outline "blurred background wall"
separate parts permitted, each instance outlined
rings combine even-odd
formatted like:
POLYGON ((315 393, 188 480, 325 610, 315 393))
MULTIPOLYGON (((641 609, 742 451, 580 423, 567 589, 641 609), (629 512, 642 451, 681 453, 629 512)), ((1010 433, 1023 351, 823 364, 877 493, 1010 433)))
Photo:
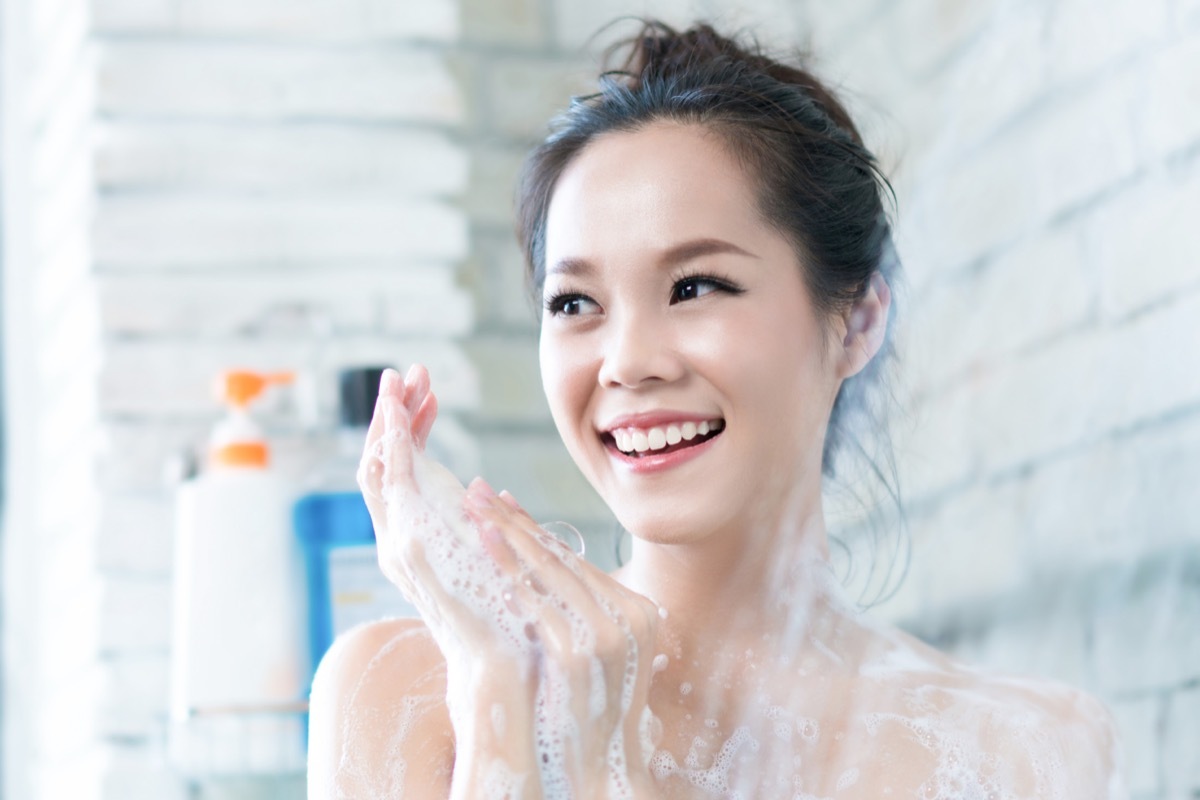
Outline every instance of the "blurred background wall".
POLYGON ((597 64, 587 38, 619 13, 651 13, 678 24, 698 15, 753 29, 771 47, 811 46, 819 73, 839 83, 898 188, 898 238, 909 284, 901 338, 905 405, 894 431, 914 558, 902 590, 876 612, 985 665, 1070 680, 1108 701, 1124 734, 1135 797, 1188 797, 1200 790, 1200 526, 1194 513, 1200 469, 1200 4, 1193 0, 744 0, 738 3, 607 0, 4 0, 3 7, 4 258, 7 499, 4 544, 4 798, 302 797, 302 775, 241 789, 183 782, 164 758, 171 589, 172 503, 163 465, 202 442, 218 414, 210 382, 224 366, 302 370, 310 390, 281 395, 263 411, 280 465, 298 479, 331 452, 334 371, 345 365, 427 362, 445 409, 437 442, 458 471, 510 489, 540 518, 574 521, 601 563, 611 563, 613 523, 563 451, 544 408, 536 362, 536 318, 525 297, 511 222, 513 181, 522 156, 571 94, 586 91, 597 64))

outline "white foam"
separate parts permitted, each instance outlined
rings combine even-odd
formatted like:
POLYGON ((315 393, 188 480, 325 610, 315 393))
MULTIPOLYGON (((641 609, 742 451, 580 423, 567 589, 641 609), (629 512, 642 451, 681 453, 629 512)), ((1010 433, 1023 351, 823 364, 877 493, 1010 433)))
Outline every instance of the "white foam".
POLYGON ((483 792, 485 800, 509 800, 522 796, 524 784, 528 778, 525 774, 512 771, 503 760, 497 759, 490 763, 485 774, 483 792))
POLYGON ((744 745, 756 751, 759 746, 747 727, 741 726, 723 743, 720 750, 707 768, 700 768, 700 751, 706 748, 704 740, 698 737, 694 740, 683 767, 679 766, 672 755, 664 750, 657 751, 651 759, 652 774, 661 782, 678 775, 693 786, 709 794, 727 798, 742 797, 741 793, 731 785, 730 778, 735 756, 744 745))
POLYGON ((811 744, 817 743, 820 738, 820 725, 817 720, 805 717, 798 717, 796 720, 796 727, 802 739, 811 744))
MULTIPOLYGON (((537 656, 543 644, 530 634, 547 614, 561 615, 569 624, 574 657, 589 658, 590 689, 586 704, 591 721, 601 719, 607 711, 608 697, 604 666, 596 651, 597 630, 550 589, 531 597, 529 592, 520 592, 513 578, 503 578, 463 508, 466 491, 448 470, 416 451, 411 451, 412 477, 384 475, 383 497, 388 507, 389 540, 408 551, 400 563, 418 557, 431 575, 409 574, 409 587, 418 608, 437 608, 425 585, 430 577, 493 629, 498 639, 515 657, 538 668, 533 727, 535 752, 543 794, 549 798, 573 796, 567 766, 578 760, 576 752, 583 733, 573 712, 571 678, 550 659, 537 656)), ((447 661, 448 704, 452 720, 466 725, 469 708, 457 708, 455 687, 460 670, 465 676, 471 658, 448 626, 435 619, 425 619, 447 661)), ((623 730, 617 725, 608 742, 609 794, 618 799, 632 796, 623 730)), ((621 679, 620 707, 623 716, 630 710, 638 675, 638 643, 627 623, 622 623, 626 644, 626 662, 621 679)), ((653 753, 653 717, 647 707, 640 722, 642 768, 653 753)), ((566 547, 548 545, 547 550, 567 568, 582 578, 578 557, 566 547)), ((510 786, 513 775, 496 770, 495 786, 510 786)), ((613 606, 600 600, 611 620, 624 620, 613 606)), ((493 713, 492 724, 498 731, 505 727, 503 716, 493 713)), ((403 446, 398 440, 380 446, 403 446)), ((548 533, 547 544, 558 545, 548 533)))
POLYGON ((836 791, 841 792, 857 783, 859 776, 859 769, 856 767, 852 767, 845 770, 839 777, 836 784, 836 791))

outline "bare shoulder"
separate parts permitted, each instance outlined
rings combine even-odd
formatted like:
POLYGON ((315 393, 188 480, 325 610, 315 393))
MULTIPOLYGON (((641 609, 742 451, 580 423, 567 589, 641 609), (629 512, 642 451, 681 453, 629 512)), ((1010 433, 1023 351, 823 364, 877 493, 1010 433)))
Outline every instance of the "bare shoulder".
POLYGON ((311 695, 308 775, 310 800, 339 797, 402 796, 447 797, 453 761, 454 741, 445 702, 445 661, 426 627, 418 620, 394 619, 363 624, 341 635, 323 658, 315 676, 311 695), (403 792, 406 784, 412 787, 429 787, 428 795, 403 792))
POLYGON ((1055 681, 1007 674, 967 665, 905 634, 893 633, 875 661, 864 664, 863 671, 888 698, 874 717, 874 730, 887 731, 895 753, 902 753, 920 796, 953 797, 967 788, 956 783, 965 779, 983 794, 1036 798, 1120 798, 1125 796, 1119 772, 1119 746, 1111 714, 1101 701, 1083 690, 1055 681))
POLYGON ((393 692, 400 688, 419 689, 426 684, 435 684, 444 679, 445 662, 440 651, 424 623, 416 619, 386 619, 360 625, 339 636, 332 645, 319 665, 314 681, 313 694, 336 687, 348 688, 358 692, 367 691, 393 692), (375 678, 387 678, 383 681, 371 680, 375 678))
POLYGON ((1014 775, 1027 785, 1038 786, 1042 791, 1034 796, 1057 796, 1116 800, 1126 796, 1120 769, 1120 749, 1114 721, 1109 710, 1098 698, 1079 688, 1055 681, 993 673, 976 670, 976 692, 991 701, 994 710, 990 715, 995 721, 995 753, 1014 765, 1014 775))

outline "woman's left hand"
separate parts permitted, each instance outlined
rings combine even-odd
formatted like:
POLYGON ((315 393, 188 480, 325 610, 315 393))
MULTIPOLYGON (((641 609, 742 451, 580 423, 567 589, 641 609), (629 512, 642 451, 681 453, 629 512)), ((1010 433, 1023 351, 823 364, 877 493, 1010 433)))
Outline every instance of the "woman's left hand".
POLYGON ((515 611, 528 613, 535 621, 524 629, 532 642, 539 693, 539 710, 550 716, 536 733, 540 751, 554 751, 553 741, 565 738, 560 775, 542 774, 545 796, 605 797, 653 795, 648 763, 652 748, 649 737, 652 718, 648 702, 659 615, 657 604, 627 588, 573 552, 538 525, 506 491, 497 495, 479 478, 468 489, 469 515, 478 523, 487 550, 499 568, 497 579, 510 588, 515 611), (570 796, 557 790, 572 787, 570 796), (558 779, 560 786, 546 784, 558 779))

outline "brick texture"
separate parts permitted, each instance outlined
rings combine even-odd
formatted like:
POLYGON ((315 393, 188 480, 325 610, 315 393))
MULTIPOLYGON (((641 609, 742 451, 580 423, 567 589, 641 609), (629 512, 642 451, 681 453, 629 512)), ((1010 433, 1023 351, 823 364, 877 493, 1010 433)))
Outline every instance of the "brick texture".
MULTIPOLYGON (((360 0, 353 2, 67 0, 5 7, 5 46, 24 73, 6 82, 5 135, 18 166, 5 172, 6 195, 21 212, 6 219, 7 242, 6 313, 20 317, 15 374, 24 426, 12 440, 13 456, 29 465, 10 519, 30 539, 16 542, 4 579, 6 608, 18 596, 30 623, 13 627, 23 655, 6 665, 4 795, 35 800, 63 797, 126 800, 142 798, 302 796, 303 783, 288 775, 242 787, 183 779, 165 757, 174 562, 171 463, 202 450, 219 409, 211 393, 217 371, 234 366, 297 370, 301 384, 267 398, 258 411, 280 469, 297 487, 332 456, 336 369, 346 366, 424 362, 431 368, 444 416, 429 445, 467 478, 480 468, 478 445, 458 418, 481 405, 477 368, 460 343, 477 325, 474 298, 457 277, 472 241, 464 202, 474 159, 463 141, 468 96, 453 61, 462 30, 456 1, 436 0, 416 5, 360 0)), ((513 25, 499 39, 523 39, 513 25)), ((527 21, 541 25, 540 11, 529 10, 527 21)))
POLYGON ((913 569, 897 597, 880 610, 971 660, 1009 670, 1058 677, 1089 689, 1112 706, 1125 740, 1127 780, 1135 797, 1188 796, 1200 787, 1192 767, 1200 741, 1188 723, 1197 663, 1194 567, 1200 532, 1187 505, 1199 473, 1200 388, 1186 362, 1199 347, 1196 227, 1191 224, 1200 142, 1195 121, 1197 31, 1190 4, 1114 0, 1086 5, 1076 2, 950 5, 944 3, 878 4, 866 0, 828 9, 809 4, 815 47, 840 81, 867 94, 870 106, 896 110, 894 122, 867 127, 877 149, 895 158, 900 214, 897 235, 912 289, 904 338, 911 423, 895 431, 914 549, 913 569))

